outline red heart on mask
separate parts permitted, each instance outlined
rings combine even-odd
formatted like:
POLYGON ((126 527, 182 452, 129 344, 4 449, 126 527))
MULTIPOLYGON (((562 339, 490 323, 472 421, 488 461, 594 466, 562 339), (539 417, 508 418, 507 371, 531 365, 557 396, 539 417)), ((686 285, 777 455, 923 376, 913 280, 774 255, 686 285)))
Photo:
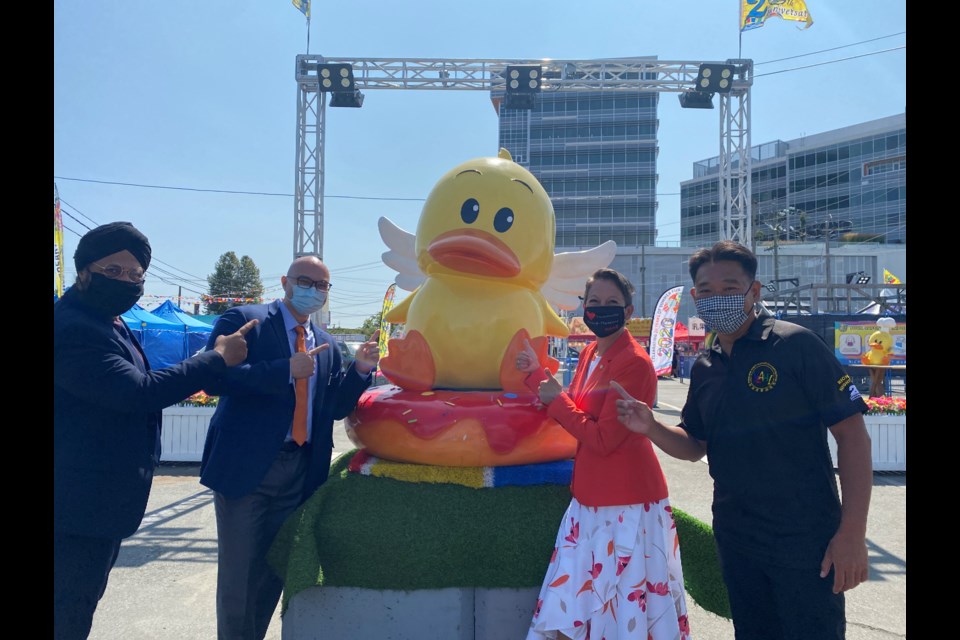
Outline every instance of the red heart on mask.
POLYGON ((593 312, 585 312, 585 314, 587 318, 592 320, 595 318, 596 314, 593 312))

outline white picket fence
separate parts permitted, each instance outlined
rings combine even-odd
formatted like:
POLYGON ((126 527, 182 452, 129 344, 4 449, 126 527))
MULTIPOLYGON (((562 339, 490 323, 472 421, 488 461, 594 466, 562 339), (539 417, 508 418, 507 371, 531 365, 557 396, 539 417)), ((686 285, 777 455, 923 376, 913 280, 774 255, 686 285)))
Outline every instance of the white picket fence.
POLYGON ((197 462, 201 460, 205 440, 211 417, 212 417, 216 407, 192 407, 172 406, 163 410, 161 443, 162 442, 161 462, 197 462))
MULTIPOLYGON (((873 471, 906 471, 906 437, 905 432, 906 416, 880 415, 865 415, 864 419, 871 442, 873 471)), ((832 434, 828 432, 828 443, 833 463, 837 467, 837 446, 832 434)))

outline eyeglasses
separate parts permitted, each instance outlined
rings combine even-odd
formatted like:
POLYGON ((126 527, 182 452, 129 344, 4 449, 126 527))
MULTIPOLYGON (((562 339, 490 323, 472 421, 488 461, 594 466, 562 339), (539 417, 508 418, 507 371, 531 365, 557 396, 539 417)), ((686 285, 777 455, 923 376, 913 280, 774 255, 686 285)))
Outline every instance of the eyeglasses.
POLYGON ((144 281, 146 271, 140 267, 135 267, 127 268, 114 264, 104 266, 94 262, 93 265, 99 268, 102 274, 108 278, 113 279, 119 279, 125 275, 129 281, 138 283, 144 281))
POLYGON ((332 284, 324 280, 315 281, 304 276, 301 276, 296 279, 297 286, 304 288, 314 287, 318 291, 328 291, 332 286, 332 284))

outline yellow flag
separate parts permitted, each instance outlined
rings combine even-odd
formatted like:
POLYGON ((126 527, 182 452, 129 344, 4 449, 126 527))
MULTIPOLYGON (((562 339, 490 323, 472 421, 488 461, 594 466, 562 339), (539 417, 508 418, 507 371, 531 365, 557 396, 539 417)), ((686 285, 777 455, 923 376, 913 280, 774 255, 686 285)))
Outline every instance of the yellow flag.
POLYGON ((65 279, 63 253, 63 228, 61 214, 60 201, 56 187, 55 185, 54 198, 54 290, 56 298, 62 297, 64 290, 65 279))
POLYGON ((813 20, 804 0, 741 0, 740 19, 740 32, 764 26, 766 19, 772 17, 778 17, 786 20, 806 23, 803 29, 809 28, 813 24, 813 20))
POLYGON ((885 284, 902 284, 899 278, 898 278, 885 268, 883 271, 883 280, 885 284))
POLYGON ((388 340, 390 336, 391 324, 386 321, 385 317, 393 307, 396 287, 395 282, 388 287, 384 297, 381 314, 381 320, 379 328, 380 332, 378 347, 381 359, 387 354, 388 340))
POLYGON ((310 0, 292 0, 292 4, 308 18, 310 17, 310 0))

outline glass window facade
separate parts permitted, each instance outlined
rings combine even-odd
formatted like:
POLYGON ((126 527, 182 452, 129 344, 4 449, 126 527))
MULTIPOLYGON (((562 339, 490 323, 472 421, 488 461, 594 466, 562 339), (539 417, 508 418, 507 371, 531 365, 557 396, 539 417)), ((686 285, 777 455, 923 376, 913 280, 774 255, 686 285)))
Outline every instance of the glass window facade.
POLYGON ((606 92, 561 92, 538 95, 533 110, 503 109, 500 100, 503 92, 493 94, 494 103, 499 105, 500 123, 499 144, 510 152, 514 159, 534 174, 550 196, 555 210, 557 226, 556 249, 589 248, 611 239, 621 246, 652 245, 656 238, 657 134, 658 93, 610 91, 606 92))
MULTIPOLYGON (((782 146, 782 152, 776 159, 752 165, 753 231, 755 240, 772 239, 779 211, 788 210, 792 219, 780 219, 782 239, 817 239, 829 228, 844 234, 855 234, 855 238, 881 243, 906 243, 906 141, 905 118, 899 117, 890 129, 859 136, 852 134, 859 126, 834 131, 816 136, 816 145, 797 139, 782 146)), ((719 174, 715 171, 681 185, 681 246, 708 246, 719 239, 719 174)), ((694 164, 695 174, 706 174, 704 167, 711 167, 711 160, 694 164)))

